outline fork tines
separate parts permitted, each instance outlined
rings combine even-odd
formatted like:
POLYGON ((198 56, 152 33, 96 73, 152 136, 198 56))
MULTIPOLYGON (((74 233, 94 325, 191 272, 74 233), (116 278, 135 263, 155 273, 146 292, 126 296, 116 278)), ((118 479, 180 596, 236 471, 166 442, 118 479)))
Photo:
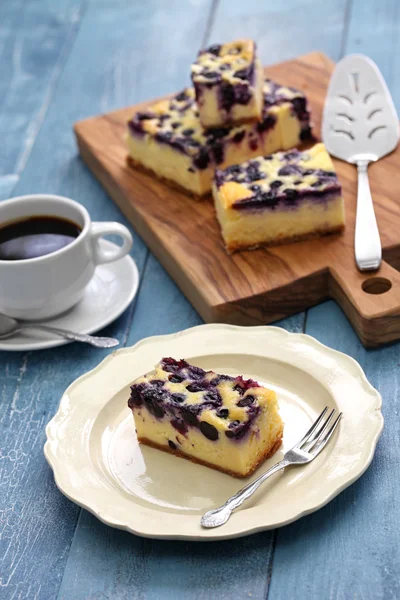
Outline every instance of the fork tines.
POLYGON ((343 413, 339 413, 332 424, 332 421, 336 413, 336 409, 333 409, 325 419, 325 416, 330 408, 326 406, 319 416, 301 440, 296 444, 294 448, 299 449, 315 456, 322 450, 333 434, 338 425, 343 413), (328 428, 331 423, 330 429, 328 428))

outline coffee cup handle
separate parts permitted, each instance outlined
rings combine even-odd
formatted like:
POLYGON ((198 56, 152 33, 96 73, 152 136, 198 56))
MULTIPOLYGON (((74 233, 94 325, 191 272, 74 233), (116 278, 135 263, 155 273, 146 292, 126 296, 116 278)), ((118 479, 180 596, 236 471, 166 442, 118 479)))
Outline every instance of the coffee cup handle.
POLYGON ((93 253, 93 262, 97 265, 113 262, 125 256, 130 250, 133 244, 133 239, 129 230, 123 225, 116 222, 92 222, 90 234, 93 253), (100 246, 99 239, 107 235, 117 235, 122 238, 123 244, 120 246, 110 249, 100 246))

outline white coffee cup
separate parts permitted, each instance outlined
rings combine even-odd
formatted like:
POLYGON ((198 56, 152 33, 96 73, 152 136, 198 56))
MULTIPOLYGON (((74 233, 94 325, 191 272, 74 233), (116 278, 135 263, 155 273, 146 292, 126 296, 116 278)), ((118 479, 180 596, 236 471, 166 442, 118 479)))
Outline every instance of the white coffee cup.
POLYGON ((92 222, 88 212, 81 204, 66 197, 39 194, 13 198, 0 203, 0 227, 11 222, 34 216, 52 216, 71 221, 77 224, 82 231, 69 245, 44 256, 20 260, 0 260, 0 312, 18 319, 45 319, 61 314, 73 306, 82 298, 86 286, 93 277, 96 266, 118 260, 130 251, 133 241, 129 230, 124 226, 116 222, 92 222), (122 246, 107 250, 100 243, 100 237, 112 234, 120 236, 123 242, 122 246))

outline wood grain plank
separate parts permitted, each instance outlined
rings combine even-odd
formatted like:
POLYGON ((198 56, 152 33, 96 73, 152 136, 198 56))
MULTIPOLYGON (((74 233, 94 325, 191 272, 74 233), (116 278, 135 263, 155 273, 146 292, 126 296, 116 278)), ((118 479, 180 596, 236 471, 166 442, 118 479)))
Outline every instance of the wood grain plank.
MULTIPOLYGON (((0 569, 1 577, 0 596, 7 598, 36 598, 45 600, 56 597, 60 584, 80 509, 63 497, 58 491, 43 455, 44 426, 55 412, 62 392, 76 377, 95 366, 108 353, 77 344, 47 351, 19 354, 0 353, 0 488, 0 569)), ((64 70, 25 169, 13 193, 17 195, 39 191, 63 194, 79 200, 86 206, 94 219, 126 221, 77 157, 72 125, 75 120, 95 112, 112 109, 119 105, 126 105, 133 97, 139 99, 140 87, 135 85, 135 73, 131 71, 132 56, 140 56, 151 20, 153 4, 146 13, 141 5, 121 2, 116 6, 94 4, 84 20, 72 52, 64 70), (141 12, 148 17, 140 20, 141 12)), ((125 341, 134 309, 133 305, 115 322, 104 332, 125 341)), ((132 253, 142 273, 147 253, 144 245, 136 235, 132 253)))
MULTIPOLYGON (((396 343, 389 347, 368 351, 363 348, 339 307, 331 301, 308 311, 306 331, 324 343, 350 355, 359 361, 369 379, 382 394, 385 428, 372 464, 362 478, 341 494, 326 507, 294 524, 279 530, 273 562, 273 569, 269 597, 278 600, 289 598, 326 598, 364 600, 383 600, 400 597, 400 585, 398 575, 400 568, 399 510, 397 500, 400 492, 396 466, 400 460, 398 405, 400 386, 400 344, 396 343)), ((398 107, 400 100, 400 90, 397 79, 399 57, 396 32, 400 25, 399 5, 395 0, 379 2, 354 0, 344 52, 365 52, 375 60, 384 73, 398 107)))
MULTIPOLYGON (((214 210, 209 201, 196 202, 157 179, 127 165, 123 135, 128 115, 139 107, 132 107, 76 123, 75 128, 82 157, 130 220, 206 322, 225 322, 243 325, 264 324, 305 309, 329 297, 336 299, 346 312, 365 346, 374 346, 400 338, 400 274, 387 263, 383 263, 378 275, 392 283, 387 292, 380 296, 364 291, 364 285, 378 274, 359 274, 354 259, 354 229, 356 204, 357 176, 355 167, 338 160, 333 160, 344 191, 347 226, 343 234, 316 240, 239 253, 229 256, 224 249, 214 210)), ((399 215, 395 182, 399 181, 400 148, 370 167, 370 179, 384 250, 388 249, 394 258, 400 261, 400 247, 398 235, 399 215)), ((333 64, 324 54, 312 53, 303 57, 266 68, 266 74, 272 78, 305 91, 311 103, 315 134, 319 137, 322 109, 333 64)))
POLYGON ((20 0, 0 4, 0 175, 19 174, 23 169, 45 116, 64 64, 74 40, 86 5, 86 0, 60 0, 56 3, 40 2, 26 2, 20 0))

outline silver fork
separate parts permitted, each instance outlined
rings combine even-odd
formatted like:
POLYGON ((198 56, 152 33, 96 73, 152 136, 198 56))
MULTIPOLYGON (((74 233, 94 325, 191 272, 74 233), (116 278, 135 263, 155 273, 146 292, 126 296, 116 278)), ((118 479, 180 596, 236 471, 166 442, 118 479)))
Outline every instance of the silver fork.
POLYGON ((271 476, 278 471, 290 465, 301 465, 306 464, 314 460, 324 448, 332 436, 342 416, 341 412, 332 423, 336 411, 333 409, 325 420, 324 418, 329 408, 326 406, 322 412, 301 440, 295 446, 285 453, 283 459, 255 480, 245 486, 229 499, 220 507, 209 511, 204 514, 201 520, 201 526, 208 528, 212 528, 220 526, 227 522, 233 511, 237 509, 243 502, 250 498, 263 483, 271 476))

